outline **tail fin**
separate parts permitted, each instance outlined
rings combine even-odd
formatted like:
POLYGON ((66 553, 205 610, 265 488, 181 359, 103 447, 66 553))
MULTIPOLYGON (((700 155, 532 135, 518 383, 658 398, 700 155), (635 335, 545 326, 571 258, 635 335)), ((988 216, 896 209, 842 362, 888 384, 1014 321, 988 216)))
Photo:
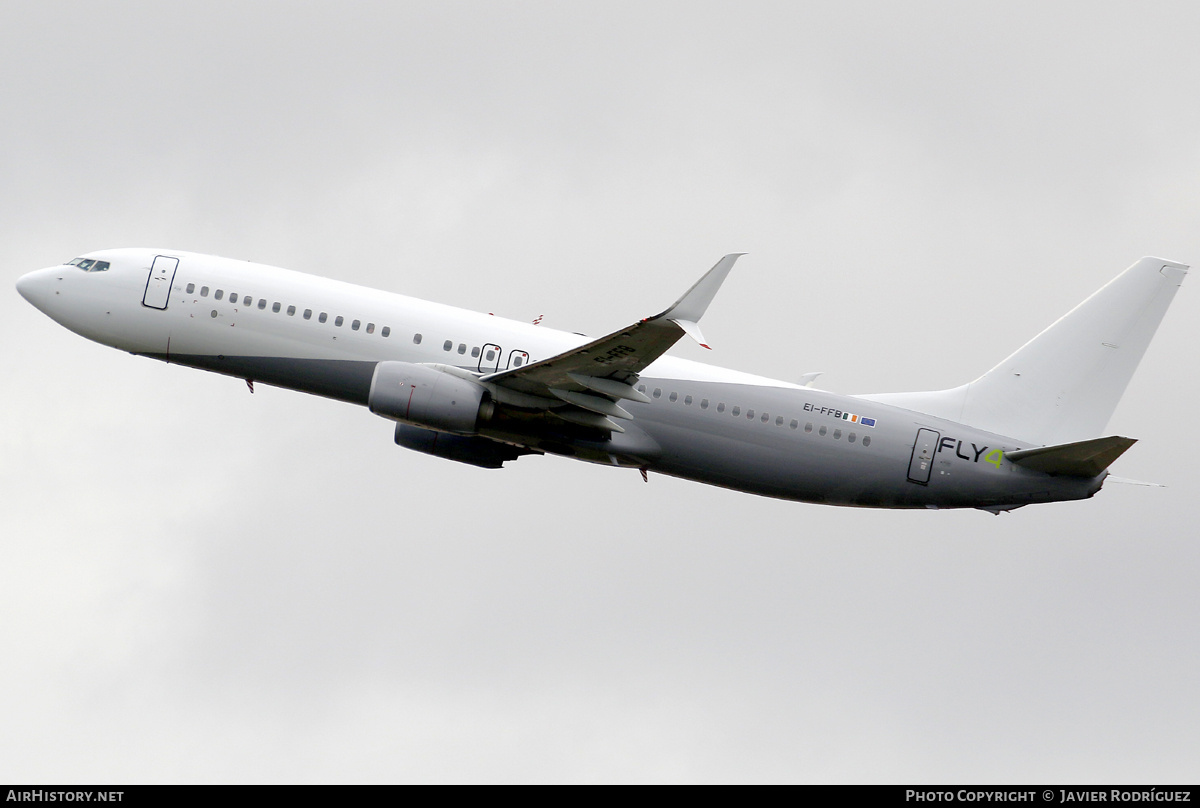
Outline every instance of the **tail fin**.
POLYGON ((1187 265, 1149 257, 1141 259, 987 373, 966 385, 943 391, 867 395, 863 398, 941 417, 1007 436, 1045 445, 1076 442, 1101 435, 1187 271, 1187 265))

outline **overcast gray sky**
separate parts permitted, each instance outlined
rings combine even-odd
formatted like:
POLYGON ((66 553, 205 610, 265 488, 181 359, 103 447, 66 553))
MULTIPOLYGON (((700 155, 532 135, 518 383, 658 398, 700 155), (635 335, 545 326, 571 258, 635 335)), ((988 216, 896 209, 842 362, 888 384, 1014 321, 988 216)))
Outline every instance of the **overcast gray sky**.
POLYGON ((394 447, 389 424, 362 409, 142 359, 84 341, 38 313, 12 289, 19 274, 107 246, 163 246, 249 259, 595 335, 665 308, 724 252, 748 251, 704 319, 712 353, 681 343, 676 354, 789 380, 816 369, 836 392, 930 389, 961 384, 986 369, 1144 254, 1197 262, 1200 9, 1183 3, 294 3, 0 3, 0 320, 6 393, 0 401, 0 780, 38 782, 221 781, 1195 781, 1200 772, 1200 619, 1196 436, 1197 279, 1184 285, 1109 428, 1141 440, 1113 470, 1167 489, 1109 486, 1092 501, 1031 507, 1009 514, 867 511, 788 503, 542 456, 486 472, 394 447))

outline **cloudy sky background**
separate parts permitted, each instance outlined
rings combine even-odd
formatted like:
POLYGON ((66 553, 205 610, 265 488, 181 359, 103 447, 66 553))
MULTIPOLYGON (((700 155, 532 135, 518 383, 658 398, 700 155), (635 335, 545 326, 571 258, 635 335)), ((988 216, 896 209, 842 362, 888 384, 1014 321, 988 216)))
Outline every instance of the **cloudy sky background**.
POLYGON ((68 333, 23 301, 11 286, 20 274, 107 246, 163 246, 249 259, 595 335, 666 307, 724 252, 748 251, 704 319, 712 353, 682 343, 674 353, 783 379, 823 369, 822 386, 843 393, 942 388, 974 378, 1143 254, 1197 262, 1200 160, 1199 10, 1181 3, 617 3, 0 3, 0 316, 5 394, 0 400, 0 780, 27 782, 629 780, 1196 782, 1200 757, 1196 428, 1197 289, 1185 283, 1109 428, 1140 439, 1114 473, 1168 484, 1165 490, 1110 485, 1092 501, 1029 507, 1010 514, 869 511, 794 504, 540 456, 488 472, 398 449, 388 423, 354 407, 127 356, 68 333))

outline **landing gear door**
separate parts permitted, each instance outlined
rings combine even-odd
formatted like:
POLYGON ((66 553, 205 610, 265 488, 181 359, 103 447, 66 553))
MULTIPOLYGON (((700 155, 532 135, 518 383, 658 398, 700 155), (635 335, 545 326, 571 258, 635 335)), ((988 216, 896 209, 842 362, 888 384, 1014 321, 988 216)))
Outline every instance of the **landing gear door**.
POLYGON ((167 308, 173 278, 178 266, 179 259, 165 256, 156 256, 151 267, 143 299, 143 305, 148 307, 162 310, 167 308))
POLYGON ((923 428, 918 430, 917 436, 915 441, 908 471, 908 480, 917 484, 928 485, 930 479, 933 460, 941 434, 933 430, 923 428))

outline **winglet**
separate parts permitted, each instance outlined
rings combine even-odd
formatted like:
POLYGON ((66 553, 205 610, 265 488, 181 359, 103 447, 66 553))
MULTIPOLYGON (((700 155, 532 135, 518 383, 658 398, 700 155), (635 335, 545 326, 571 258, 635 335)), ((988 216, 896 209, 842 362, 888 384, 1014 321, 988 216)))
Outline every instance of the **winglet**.
POLYGON ((677 325, 687 334, 705 349, 711 349, 699 328, 698 324, 693 321, 672 318, 668 320, 677 325))
POLYGON ((666 311, 650 319, 664 319, 674 323, 705 348, 709 348, 698 327, 698 322, 705 312, 736 261, 745 253, 727 254, 666 311))

